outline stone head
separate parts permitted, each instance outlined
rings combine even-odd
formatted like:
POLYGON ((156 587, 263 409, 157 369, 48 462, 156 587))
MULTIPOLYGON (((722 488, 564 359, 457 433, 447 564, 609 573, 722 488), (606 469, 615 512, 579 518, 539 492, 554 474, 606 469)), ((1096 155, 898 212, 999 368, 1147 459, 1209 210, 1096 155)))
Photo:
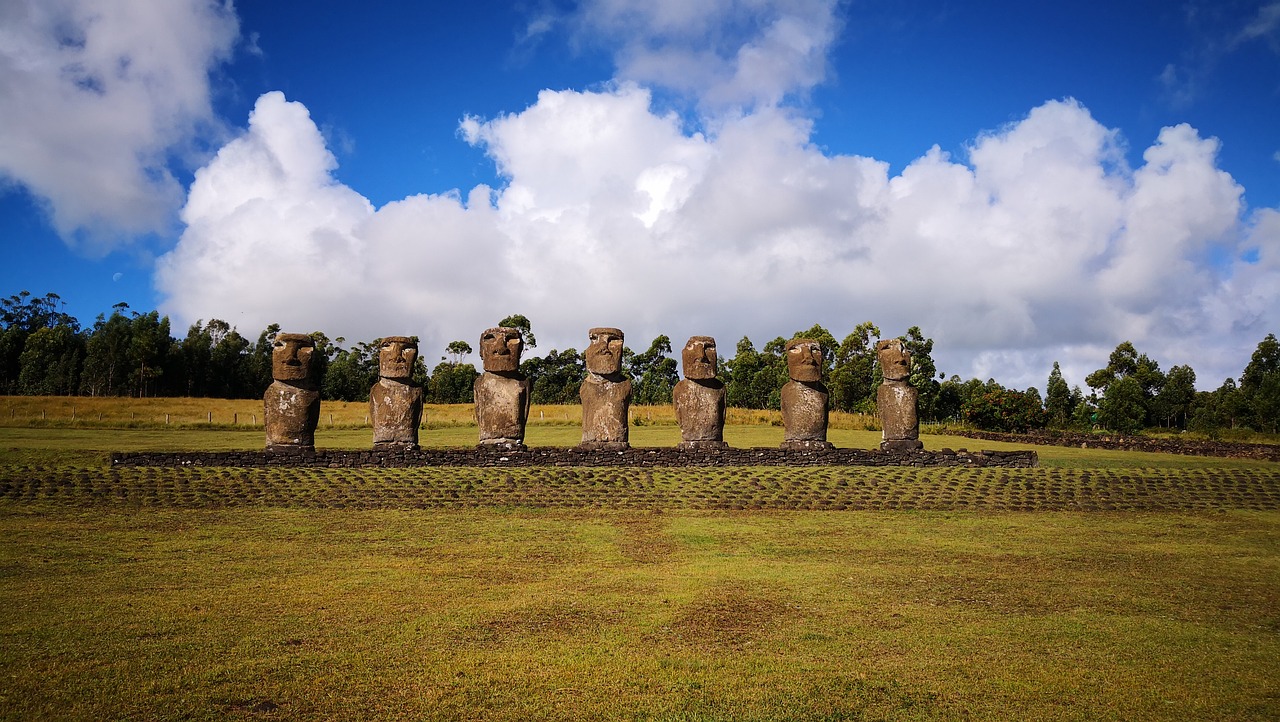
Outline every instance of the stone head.
POLYGON ((621 369, 624 336, 622 331, 616 328, 601 327, 589 329, 589 344, 584 353, 587 370, 592 373, 602 375, 610 375, 619 373, 621 369))
POLYGON ((911 364, 911 355, 904 344, 899 338, 880 340, 876 346, 877 355, 884 379, 890 381, 897 381, 909 379, 911 364))
POLYGON ((715 378, 718 371, 718 361, 716 343, 713 337, 705 336, 694 336, 689 338, 682 352, 683 373, 686 378, 696 380, 705 380, 715 378))
POLYGON ((522 332, 517 328, 505 327, 494 327, 484 331, 480 339, 479 349, 484 370, 488 372, 513 372, 518 370, 523 348, 522 332))
POLYGON ((308 334, 280 333, 274 338, 272 354, 272 371, 274 379, 280 381, 305 381, 310 379, 313 371, 313 357, 315 350, 315 342, 308 334))
POLYGON ((389 336, 381 339, 379 350, 379 373, 382 378, 405 381, 409 379, 412 375, 414 363, 418 355, 418 344, 413 338, 401 336, 389 336))
POLYGON ((823 358, 821 345, 815 340, 804 338, 797 338, 787 342, 785 348, 786 358, 789 376, 792 380, 804 382, 816 382, 821 380, 823 358))

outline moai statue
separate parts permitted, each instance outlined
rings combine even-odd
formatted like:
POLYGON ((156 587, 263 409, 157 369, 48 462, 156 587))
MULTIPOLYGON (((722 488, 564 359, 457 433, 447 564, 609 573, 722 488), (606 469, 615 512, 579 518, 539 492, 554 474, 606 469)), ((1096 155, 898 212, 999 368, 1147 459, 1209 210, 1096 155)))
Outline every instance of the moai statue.
POLYGON ((629 448, 628 410, 631 398, 631 381, 621 373, 621 367, 624 338, 623 332, 615 328, 594 328, 589 331, 590 342, 584 354, 588 375, 579 388, 583 411, 583 436, 579 449, 596 450, 624 450, 629 448))
POLYGON ((422 417, 423 401, 423 389, 411 382, 412 371, 418 355, 418 343, 411 338, 402 336, 389 336, 381 339, 379 350, 379 379, 369 392, 369 413, 373 428, 373 449, 418 449, 418 432, 422 417))
POLYGON ((264 394, 264 423, 266 434, 266 450, 270 452, 314 452, 314 434, 320 417, 320 394, 317 388, 313 358, 315 351, 314 340, 307 334, 280 333, 274 338, 272 356, 272 371, 274 380, 264 394))
POLYGON ((786 344, 785 349, 788 371, 791 381, 784 385, 781 392, 781 404, 785 433, 781 449, 828 449, 834 446, 826 440, 828 421, 828 392, 821 380, 822 360, 822 349, 820 344, 812 339, 796 338, 786 344))
POLYGON ((879 341, 876 346, 877 354, 884 379, 877 392, 877 412, 883 428, 881 450, 911 450, 920 449, 924 446, 918 439, 919 434, 918 411, 918 390, 910 385, 909 380, 912 357, 901 340, 894 338, 879 341))
POLYGON ((726 409, 726 393, 724 384, 716 378, 718 362, 715 340, 708 336, 693 336, 688 341, 682 352, 683 379, 673 388, 673 399, 676 418, 681 430, 681 441, 677 448, 686 449, 720 449, 728 447, 723 438, 726 409))
POLYGON ((523 439, 531 401, 531 383, 518 369, 523 347, 522 335, 520 329, 505 327, 489 328, 482 334, 479 347, 484 371, 476 380, 474 386, 475 415, 479 432, 479 447, 507 451, 525 450, 523 439))

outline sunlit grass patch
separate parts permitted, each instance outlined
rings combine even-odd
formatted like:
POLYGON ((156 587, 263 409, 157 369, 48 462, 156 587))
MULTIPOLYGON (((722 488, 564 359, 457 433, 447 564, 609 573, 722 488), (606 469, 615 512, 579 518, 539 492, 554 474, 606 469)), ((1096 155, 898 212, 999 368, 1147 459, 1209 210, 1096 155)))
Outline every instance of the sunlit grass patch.
POLYGON ((1224 515, 742 512, 553 510, 91 509, 6 501, 0 504, 0 639, 6 715, 23 718, 218 718, 265 713, 275 718, 837 718, 1268 718, 1279 711, 1270 690, 1279 672, 1277 512, 1230 512, 1224 515))

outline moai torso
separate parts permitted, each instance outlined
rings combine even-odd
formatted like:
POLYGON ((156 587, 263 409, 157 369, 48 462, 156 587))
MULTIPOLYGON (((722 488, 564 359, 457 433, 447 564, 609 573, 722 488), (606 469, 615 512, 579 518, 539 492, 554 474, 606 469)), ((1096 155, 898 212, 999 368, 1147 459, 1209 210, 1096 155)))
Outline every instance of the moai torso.
POLYGON ((681 430, 681 448, 702 448, 723 447, 723 428, 725 420, 726 392, 724 385, 716 379, 694 380, 686 378, 677 383, 673 390, 673 401, 676 418, 681 430))
POLYGON ((594 374, 590 374, 580 387, 580 397, 583 409, 582 446, 588 448, 622 449, 629 447, 628 409, 631 397, 631 381, 627 379, 616 381, 594 374))
POLYGON ((382 377, 371 389, 369 400, 370 417, 373 428, 373 444, 375 448, 391 446, 414 448, 418 446, 423 404, 423 389, 417 386, 382 377))
MULTIPOLYGON (((901 441, 918 441, 919 429, 917 410, 918 406, 918 389, 901 382, 886 382, 879 387, 877 393, 877 407, 883 431, 882 438, 884 442, 901 441)), ((914 444, 909 444, 908 448, 920 448, 914 444)))
POLYGON ((531 385, 528 379, 521 376, 510 376, 486 371, 476 379, 474 386, 475 411, 480 445, 522 446, 531 400, 531 385))
POLYGON ((826 442, 828 422, 828 394, 824 385, 819 382, 791 381, 784 385, 781 392, 781 405, 785 431, 784 442, 826 442))
POLYGON ((274 381, 268 388, 264 396, 264 421, 267 449, 275 451, 304 450, 314 448, 314 435, 320 416, 320 392, 281 381, 274 381))

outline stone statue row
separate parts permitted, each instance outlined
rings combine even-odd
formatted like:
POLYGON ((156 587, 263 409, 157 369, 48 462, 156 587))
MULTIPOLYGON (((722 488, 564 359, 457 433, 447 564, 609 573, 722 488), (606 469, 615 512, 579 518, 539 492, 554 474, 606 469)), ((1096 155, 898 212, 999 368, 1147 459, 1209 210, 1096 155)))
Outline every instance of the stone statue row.
MULTIPOLYGON (((479 343, 484 372, 474 382, 474 400, 480 447, 503 451, 525 450, 524 433, 531 405, 531 381, 518 371, 524 342, 518 328, 497 327, 484 330, 479 343)), ((275 338, 272 361, 274 381, 263 396, 267 451, 306 451, 314 448, 314 434, 320 415, 320 396, 313 373, 314 342, 309 335, 282 333, 275 338)), ((583 412, 581 450, 621 450, 629 449, 628 414, 632 381, 622 374, 623 332, 616 328, 592 328, 584 355, 588 375, 579 389, 583 412)), ((424 390, 410 381, 418 350, 416 342, 407 336, 383 337, 379 349, 379 379, 369 394, 374 449, 417 449, 424 390)), ((692 336, 681 351, 683 378, 673 389, 673 402, 683 449, 716 449, 728 447, 722 437, 726 414, 725 385, 716 378, 719 365, 714 337, 692 336)), ((785 352, 790 381, 780 390, 784 430, 783 449, 826 449, 834 446, 826 440, 828 423, 828 392, 822 381, 822 346, 812 339, 796 338, 786 343, 785 352)), ((876 348, 884 379, 877 393, 878 414, 883 428, 882 450, 919 450, 917 405, 919 392, 909 384, 911 356, 900 339, 881 340, 876 348)))

